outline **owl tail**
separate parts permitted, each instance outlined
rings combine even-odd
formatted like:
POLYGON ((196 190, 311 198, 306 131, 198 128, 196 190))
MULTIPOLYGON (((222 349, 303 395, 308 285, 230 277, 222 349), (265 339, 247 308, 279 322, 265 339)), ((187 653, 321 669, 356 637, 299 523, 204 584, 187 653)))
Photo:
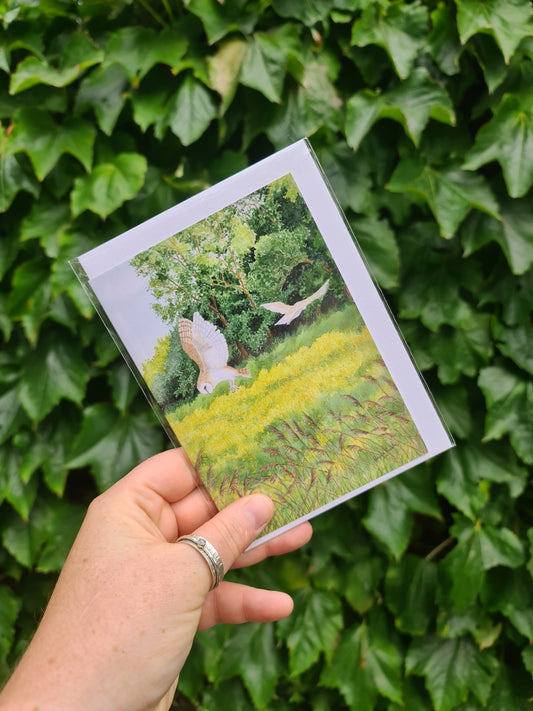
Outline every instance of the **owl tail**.
POLYGON ((250 372, 248 368, 239 368, 241 369, 237 369, 238 374, 244 377, 250 377, 250 372))

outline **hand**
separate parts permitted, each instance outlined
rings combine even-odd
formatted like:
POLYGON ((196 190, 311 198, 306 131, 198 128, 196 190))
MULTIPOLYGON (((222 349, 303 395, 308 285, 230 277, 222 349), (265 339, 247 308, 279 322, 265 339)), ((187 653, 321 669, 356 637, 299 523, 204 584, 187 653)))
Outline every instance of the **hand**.
POLYGON ((218 550, 226 569, 252 564, 269 555, 291 551, 310 540, 311 526, 307 523, 244 553, 274 514, 271 500, 260 494, 237 500, 219 513, 204 491, 198 488, 197 477, 183 450, 172 450, 160 454, 146 461, 92 502, 34 638, 0 697, 0 711, 43 711, 152 711, 170 708, 180 671, 188 655, 197 630, 219 623, 265 622, 283 618, 292 612, 292 600, 287 594, 224 582, 211 592, 212 574, 202 556, 189 545, 174 543, 179 536, 195 531, 206 538, 218 550))

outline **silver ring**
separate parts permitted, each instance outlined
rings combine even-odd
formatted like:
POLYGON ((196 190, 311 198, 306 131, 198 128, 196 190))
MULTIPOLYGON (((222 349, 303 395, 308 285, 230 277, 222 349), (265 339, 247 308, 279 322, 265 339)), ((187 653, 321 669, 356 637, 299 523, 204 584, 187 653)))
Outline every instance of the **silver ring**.
POLYGON ((178 538, 176 543, 181 542, 186 543, 197 550, 203 557, 209 566, 212 576, 212 584, 210 590, 216 588, 222 580, 224 575, 224 566, 221 558, 214 546, 201 536, 194 534, 188 534, 178 538))

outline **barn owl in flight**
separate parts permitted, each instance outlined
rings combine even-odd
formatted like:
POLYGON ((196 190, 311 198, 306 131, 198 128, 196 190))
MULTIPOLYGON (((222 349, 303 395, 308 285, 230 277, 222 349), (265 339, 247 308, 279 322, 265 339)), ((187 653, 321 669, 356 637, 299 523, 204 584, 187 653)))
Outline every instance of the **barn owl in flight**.
POLYGON ((205 320, 199 313, 195 312, 192 320, 181 318, 178 322, 178 331, 183 349, 199 367, 200 371, 197 383, 197 388, 201 394, 210 394, 220 382, 229 381, 231 393, 238 388, 235 382, 237 377, 251 377, 248 368, 235 369, 227 365, 229 354, 226 339, 218 329, 211 323, 205 320))
POLYGON ((309 304, 323 296, 324 296, 328 288, 329 279, 314 293, 305 299, 299 301, 292 305, 289 305, 279 302, 261 304, 262 307, 271 311, 283 314, 282 318, 277 321, 274 325, 288 325, 294 320, 301 315, 301 314, 309 304))

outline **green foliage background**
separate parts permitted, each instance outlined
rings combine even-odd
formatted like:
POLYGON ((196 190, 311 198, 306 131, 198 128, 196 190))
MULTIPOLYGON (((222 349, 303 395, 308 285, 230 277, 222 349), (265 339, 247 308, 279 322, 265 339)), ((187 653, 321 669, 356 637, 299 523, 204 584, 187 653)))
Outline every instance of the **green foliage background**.
POLYGON ((531 309, 533 245, 533 25, 527 0, 246 0, 130 1, 4 0, 0 4, 0 274, 0 327, 4 342, 0 357, 0 670, 5 675, 30 638, 89 499, 128 471, 137 461, 167 446, 164 435, 67 264, 69 259, 302 136, 308 135, 459 445, 452 452, 317 519, 314 541, 303 551, 240 574, 257 584, 279 585, 296 596, 295 614, 282 624, 218 628, 201 635, 180 681, 179 706, 212 709, 350 708, 357 711, 527 709, 533 696, 532 490, 526 467, 533 462, 531 309))

